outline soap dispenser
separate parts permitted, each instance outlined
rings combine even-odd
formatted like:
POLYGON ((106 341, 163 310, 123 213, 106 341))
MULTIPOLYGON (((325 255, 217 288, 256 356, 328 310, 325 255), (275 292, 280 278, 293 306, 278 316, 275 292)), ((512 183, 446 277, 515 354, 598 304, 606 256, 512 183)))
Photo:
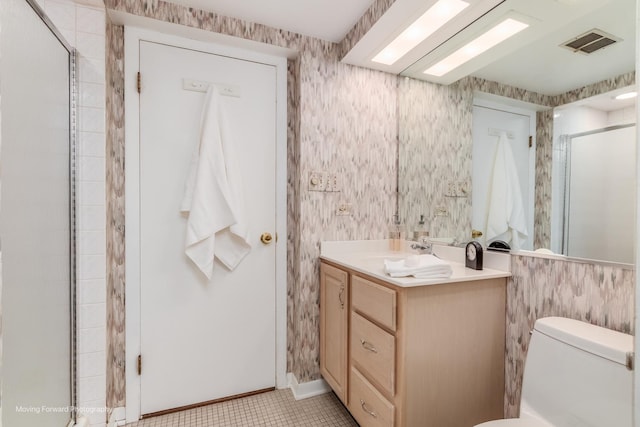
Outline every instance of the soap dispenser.
POLYGON ((402 251, 402 243, 405 237, 405 229, 404 225, 400 222, 399 215, 393 215, 393 221, 389 228, 389 249, 393 251, 402 251))
POLYGON ((428 241, 429 233, 428 227, 426 226, 425 219, 425 215, 420 215, 420 219, 414 231, 413 236, 413 240, 420 243, 425 243, 428 241))

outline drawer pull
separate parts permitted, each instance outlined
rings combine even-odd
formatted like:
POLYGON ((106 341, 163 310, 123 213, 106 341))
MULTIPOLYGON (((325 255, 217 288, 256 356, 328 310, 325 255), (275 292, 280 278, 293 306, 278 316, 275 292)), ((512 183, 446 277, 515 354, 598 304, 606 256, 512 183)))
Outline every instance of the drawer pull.
POLYGON ((341 307, 341 309, 344 309, 344 295, 345 287, 343 283, 340 288, 339 294, 338 296, 341 307))
POLYGON ((377 418, 377 414, 375 412, 368 409, 364 400, 360 399, 361 407, 363 410, 364 411, 374 418, 377 418))
POLYGON ((369 351, 374 353, 378 353, 378 350, 370 343, 362 339, 360 340, 363 348, 369 351))

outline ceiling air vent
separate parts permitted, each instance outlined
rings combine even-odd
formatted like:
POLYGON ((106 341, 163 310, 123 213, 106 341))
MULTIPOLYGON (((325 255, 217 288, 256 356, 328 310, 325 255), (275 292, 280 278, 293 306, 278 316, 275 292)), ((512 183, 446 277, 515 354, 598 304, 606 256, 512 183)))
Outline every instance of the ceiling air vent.
POLYGON ((605 47, 613 44, 622 40, 619 38, 598 29, 593 29, 566 42, 561 45, 575 52, 580 52, 586 54, 590 54, 605 47))

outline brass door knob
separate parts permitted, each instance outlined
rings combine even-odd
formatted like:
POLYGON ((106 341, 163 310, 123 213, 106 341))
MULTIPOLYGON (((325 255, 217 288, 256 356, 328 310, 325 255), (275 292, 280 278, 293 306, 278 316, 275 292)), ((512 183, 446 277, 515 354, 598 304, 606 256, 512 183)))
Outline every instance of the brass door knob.
POLYGON ((273 235, 272 237, 271 233, 266 232, 262 234, 260 238, 261 242, 266 245, 270 244, 273 240, 273 235))
POLYGON ((475 239, 481 237, 483 235, 482 231, 477 230, 473 229, 471 233, 471 237, 475 239))

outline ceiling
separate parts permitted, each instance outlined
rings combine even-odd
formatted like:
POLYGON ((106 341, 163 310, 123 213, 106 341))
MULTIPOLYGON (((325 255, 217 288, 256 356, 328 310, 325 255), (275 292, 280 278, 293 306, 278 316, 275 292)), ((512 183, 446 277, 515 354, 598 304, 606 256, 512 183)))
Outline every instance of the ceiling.
MULTIPOLYGON (((468 0, 474 5, 491 8, 493 4, 500 3, 485 18, 515 10, 533 18, 535 30, 526 32, 500 48, 494 48, 463 67, 446 80, 436 82, 448 84, 468 74, 544 94, 555 95, 635 69, 635 0, 468 0), (574 53, 557 45, 596 27, 621 38, 621 42, 590 55, 574 53)), ((340 42, 375 0, 168 0, 185 6, 212 11, 224 15, 334 42, 340 42)), ((413 14, 436 0, 397 0, 366 36, 345 56, 345 62, 370 68, 378 68, 369 59, 373 51, 366 38, 389 38, 413 14), (353 62, 349 57, 355 54, 361 57, 353 62)), ((445 31, 439 46, 423 57, 429 51, 413 52, 410 63, 402 64, 402 69, 384 69, 383 71, 424 79, 423 66, 430 56, 437 56, 448 50, 447 46, 463 43, 466 32, 473 32, 475 27, 482 27, 482 18, 463 30, 452 28, 461 32, 453 36, 445 31)))
POLYGON ((334 42, 340 42, 371 5, 374 0, 228 0, 169 0, 170 2, 189 7, 211 11, 226 16, 232 17, 334 42))
POLYGON ((497 58, 484 67, 472 73, 475 76, 549 95, 554 95, 629 72, 635 69, 636 32, 635 27, 635 0, 610 0, 601 2, 600 6, 595 8, 588 13, 576 19, 570 15, 563 18, 564 23, 558 28, 501 58, 497 58), (559 45, 594 28, 602 30, 622 39, 620 42, 589 55, 576 53, 559 45))

